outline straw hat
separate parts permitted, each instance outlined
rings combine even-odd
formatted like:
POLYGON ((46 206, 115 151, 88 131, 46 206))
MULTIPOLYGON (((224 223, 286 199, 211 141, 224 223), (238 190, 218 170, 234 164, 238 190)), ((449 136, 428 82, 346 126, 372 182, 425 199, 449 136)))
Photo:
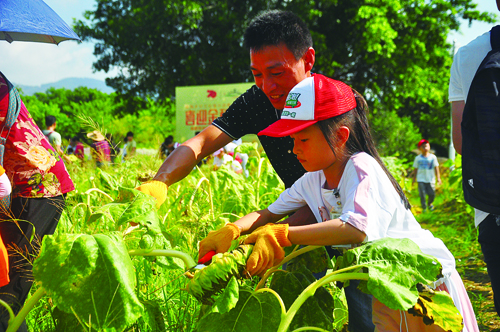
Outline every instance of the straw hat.
POLYGON ((101 141, 105 140, 105 138, 100 131, 96 130, 95 130, 92 132, 87 133, 87 137, 95 141, 101 141))

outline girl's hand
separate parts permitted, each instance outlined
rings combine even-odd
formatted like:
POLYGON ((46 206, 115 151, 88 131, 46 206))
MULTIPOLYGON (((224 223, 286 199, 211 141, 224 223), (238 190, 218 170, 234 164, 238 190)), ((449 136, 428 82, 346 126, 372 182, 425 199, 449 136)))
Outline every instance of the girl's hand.
POLYGON ((209 251, 214 250, 218 253, 228 252, 232 241, 240 236, 240 229, 235 223, 230 223, 215 231, 210 232, 205 239, 201 240, 199 246, 199 258, 204 257, 209 251))
POLYGON ((282 247, 290 246, 292 245, 288 238, 288 224, 276 224, 270 223, 261 227, 260 227, 250 234, 245 241, 245 244, 250 244, 255 243, 254 247, 246 265, 247 271, 252 275, 262 276, 268 269, 277 264, 284 258, 284 251, 282 247))

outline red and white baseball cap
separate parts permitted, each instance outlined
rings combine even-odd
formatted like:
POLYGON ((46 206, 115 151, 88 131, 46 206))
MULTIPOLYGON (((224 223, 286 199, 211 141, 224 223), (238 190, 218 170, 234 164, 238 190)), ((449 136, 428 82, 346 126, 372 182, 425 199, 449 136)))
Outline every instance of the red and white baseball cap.
POLYGON ((421 146, 422 145, 426 143, 429 143, 429 141, 425 139, 421 139, 418 144, 419 149, 421 146))
POLYGON ((343 82, 332 79, 320 74, 316 74, 305 79, 292 88, 287 97, 283 111, 280 119, 265 129, 259 132, 258 135, 264 135, 274 137, 282 137, 287 136, 302 130, 320 121, 334 117, 345 113, 357 107, 354 94, 351 88, 343 82))

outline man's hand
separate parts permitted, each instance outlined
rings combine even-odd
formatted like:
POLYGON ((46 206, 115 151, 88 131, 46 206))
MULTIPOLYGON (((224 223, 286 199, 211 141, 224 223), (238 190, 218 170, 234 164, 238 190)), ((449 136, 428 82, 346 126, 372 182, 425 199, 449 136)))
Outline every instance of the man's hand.
POLYGON ((250 244, 255 243, 252 253, 247 262, 247 271, 252 275, 257 275, 262 276, 268 269, 277 264, 284 258, 284 251, 282 247, 290 246, 292 245, 288 238, 288 224, 270 224, 260 227, 250 234, 245 241, 245 244, 250 244))
POLYGON ((240 228, 236 224, 232 223, 228 223, 228 224, 219 229, 215 231, 211 231, 206 238, 200 241, 199 248, 199 258, 204 257, 209 251, 214 250, 218 253, 228 252, 232 241, 240 236, 240 228))
POLYGON ((155 198, 157 202, 156 203, 156 207, 159 208, 163 203, 166 199, 167 195, 167 185, 164 183, 159 181, 153 180, 143 184, 136 188, 138 190, 155 198))

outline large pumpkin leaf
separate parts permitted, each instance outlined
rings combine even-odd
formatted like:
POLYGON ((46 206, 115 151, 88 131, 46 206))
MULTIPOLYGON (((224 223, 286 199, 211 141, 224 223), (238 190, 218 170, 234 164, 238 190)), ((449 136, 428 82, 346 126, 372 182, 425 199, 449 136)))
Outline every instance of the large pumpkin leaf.
POLYGON ((75 314, 84 322, 89 322, 89 317, 93 327, 122 330, 137 320, 143 312, 143 307, 136 296, 135 291, 135 273, 126 247, 117 235, 110 235, 61 234, 53 236, 45 236, 39 257, 34 262, 33 273, 36 281, 40 282, 52 298, 54 302, 62 311, 75 314))
POLYGON ((120 187, 118 197, 114 202, 105 205, 96 210, 89 218, 88 223, 93 222, 103 217, 106 217, 112 221, 113 221, 116 227, 123 225, 128 226, 128 223, 132 222, 148 228, 150 230, 155 234, 160 233, 160 219, 156 207, 156 200, 151 196, 134 189, 120 187))
POLYGON ((200 320, 196 329, 197 332, 276 332, 279 326, 281 317, 282 309, 279 301, 273 293, 269 292, 259 292, 253 293, 246 290, 240 290, 239 296, 239 300, 235 307, 227 313, 221 314, 216 312, 208 314, 200 320))
POLYGON ((407 311, 416 316, 422 317, 425 324, 428 325, 436 324, 446 331, 462 331, 463 327, 463 320, 461 314, 455 306, 452 299, 448 293, 443 291, 434 291, 426 287, 421 290, 419 286, 419 296, 417 304, 412 308, 407 311))
POLYGON ((441 265, 435 257, 424 254, 414 242, 408 239, 384 238, 347 251, 344 253, 340 268, 361 264, 367 265, 369 277, 368 281, 362 281, 360 285, 361 289, 373 295, 381 302, 392 309, 407 311, 417 302, 418 296, 417 283, 430 284, 441 277, 441 265))
MULTIPOLYGON (((333 325, 334 298, 327 289, 321 287, 316 290, 314 296, 308 298, 295 315, 290 326, 291 331, 301 327, 311 326, 321 328, 327 330, 332 330, 333 325)), ((311 283, 316 281, 312 273, 303 265, 295 262, 293 271, 277 271, 273 276, 270 288, 276 291, 282 299, 287 311, 296 299, 311 283)))

